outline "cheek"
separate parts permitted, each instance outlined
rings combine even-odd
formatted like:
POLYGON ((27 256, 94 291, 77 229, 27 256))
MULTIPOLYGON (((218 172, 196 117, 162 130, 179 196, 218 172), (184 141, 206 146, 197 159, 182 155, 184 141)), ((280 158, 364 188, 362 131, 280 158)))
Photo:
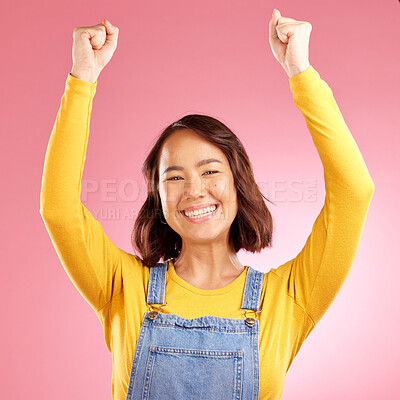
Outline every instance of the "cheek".
POLYGON ((236 190, 232 182, 228 180, 221 180, 223 181, 215 182, 213 185, 213 192, 215 197, 226 203, 232 203, 236 202, 236 190))
POLYGON ((164 187, 160 185, 159 188, 159 195, 161 203, 163 208, 165 208, 166 204, 166 195, 167 195, 166 191, 164 187))
POLYGON ((159 190, 161 201, 163 205, 163 207, 167 208, 170 207, 174 207, 179 200, 181 193, 182 189, 179 184, 175 184, 173 185, 166 185, 160 186, 160 190, 159 190))
POLYGON ((162 208, 164 211, 168 209, 169 203, 170 203, 168 199, 169 195, 168 190, 165 186, 160 186, 159 190, 159 194, 161 202, 162 208))

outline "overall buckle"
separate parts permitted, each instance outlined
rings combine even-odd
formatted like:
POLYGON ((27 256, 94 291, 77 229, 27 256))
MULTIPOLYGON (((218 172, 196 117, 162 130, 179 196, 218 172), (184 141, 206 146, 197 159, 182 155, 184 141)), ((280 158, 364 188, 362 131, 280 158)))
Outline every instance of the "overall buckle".
MULTIPOLYGON (((244 311, 245 315, 245 322, 247 326, 251 327, 255 325, 256 323, 256 319, 251 317, 247 317, 246 314, 246 310, 239 308, 244 311)), ((255 314, 259 313, 263 310, 260 309, 256 311, 252 310, 250 311, 255 312, 255 314)))
POLYGON ((163 303, 165 304, 160 305, 159 309, 156 311, 152 309, 152 305, 149 305, 150 309, 150 311, 148 315, 148 319, 149 318, 152 320, 154 320, 158 315, 160 311, 163 306, 167 305, 167 303, 163 303))

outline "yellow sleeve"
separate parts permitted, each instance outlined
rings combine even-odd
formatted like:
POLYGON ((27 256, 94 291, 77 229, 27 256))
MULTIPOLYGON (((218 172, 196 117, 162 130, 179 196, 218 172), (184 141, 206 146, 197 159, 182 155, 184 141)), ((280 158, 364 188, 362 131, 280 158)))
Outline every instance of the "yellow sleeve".
POLYGON ((48 145, 45 159, 40 198, 40 212, 53 244, 66 272, 80 293, 96 312, 109 303, 113 296, 118 294, 123 290, 121 268, 122 260, 130 256, 115 246, 105 234, 100 224, 80 201, 81 183, 89 134, 89 129, 92 104, 98 82, 92 83, 80 80, 68 74, 65 90, 48 145))
POLYGON ((286 275, 288 286, 288 293, 301 308, 306 312, 313 322, 315 327, 330 306, 346 280, 356 255, 372 196, 375 188, 359 149, 343 118, 330 88, 311 65, 307 70, 289 79, 294 104, 299 108, 303 115, 323 165, 326 195, 323 207, 313 225, 312 230, 301 252, 293 259, 287 262, 276 270, 277 274, 286 275))

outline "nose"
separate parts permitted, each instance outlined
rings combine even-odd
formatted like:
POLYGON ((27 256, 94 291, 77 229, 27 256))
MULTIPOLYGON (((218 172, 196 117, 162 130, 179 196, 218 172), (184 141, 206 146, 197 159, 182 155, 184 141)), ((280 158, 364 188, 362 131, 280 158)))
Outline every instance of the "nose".
POLYGON ((204 184, 199 176, 196 176, 192 178, 184 181, 184 195, 186 199, 191 199, 205 196, 206 188, 204 184))

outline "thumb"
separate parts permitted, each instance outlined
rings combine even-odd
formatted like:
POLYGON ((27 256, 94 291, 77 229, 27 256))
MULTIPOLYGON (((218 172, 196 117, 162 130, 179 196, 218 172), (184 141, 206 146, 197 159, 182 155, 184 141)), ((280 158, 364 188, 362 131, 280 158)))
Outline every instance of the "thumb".
POLYGON ((105 45, 109 46, 116 47, 118 37, 119 29, 111 24, 107 19, 104 19, 104 25, 106 29, 106 38, 105 45))
POLYGON ((272 15, 272 17, 269 23, 269 32, 270 40, 271 40, 277 36, 276 26, 279 18, 281 17, 279 10, 275 9, 274 8, 272 15))

